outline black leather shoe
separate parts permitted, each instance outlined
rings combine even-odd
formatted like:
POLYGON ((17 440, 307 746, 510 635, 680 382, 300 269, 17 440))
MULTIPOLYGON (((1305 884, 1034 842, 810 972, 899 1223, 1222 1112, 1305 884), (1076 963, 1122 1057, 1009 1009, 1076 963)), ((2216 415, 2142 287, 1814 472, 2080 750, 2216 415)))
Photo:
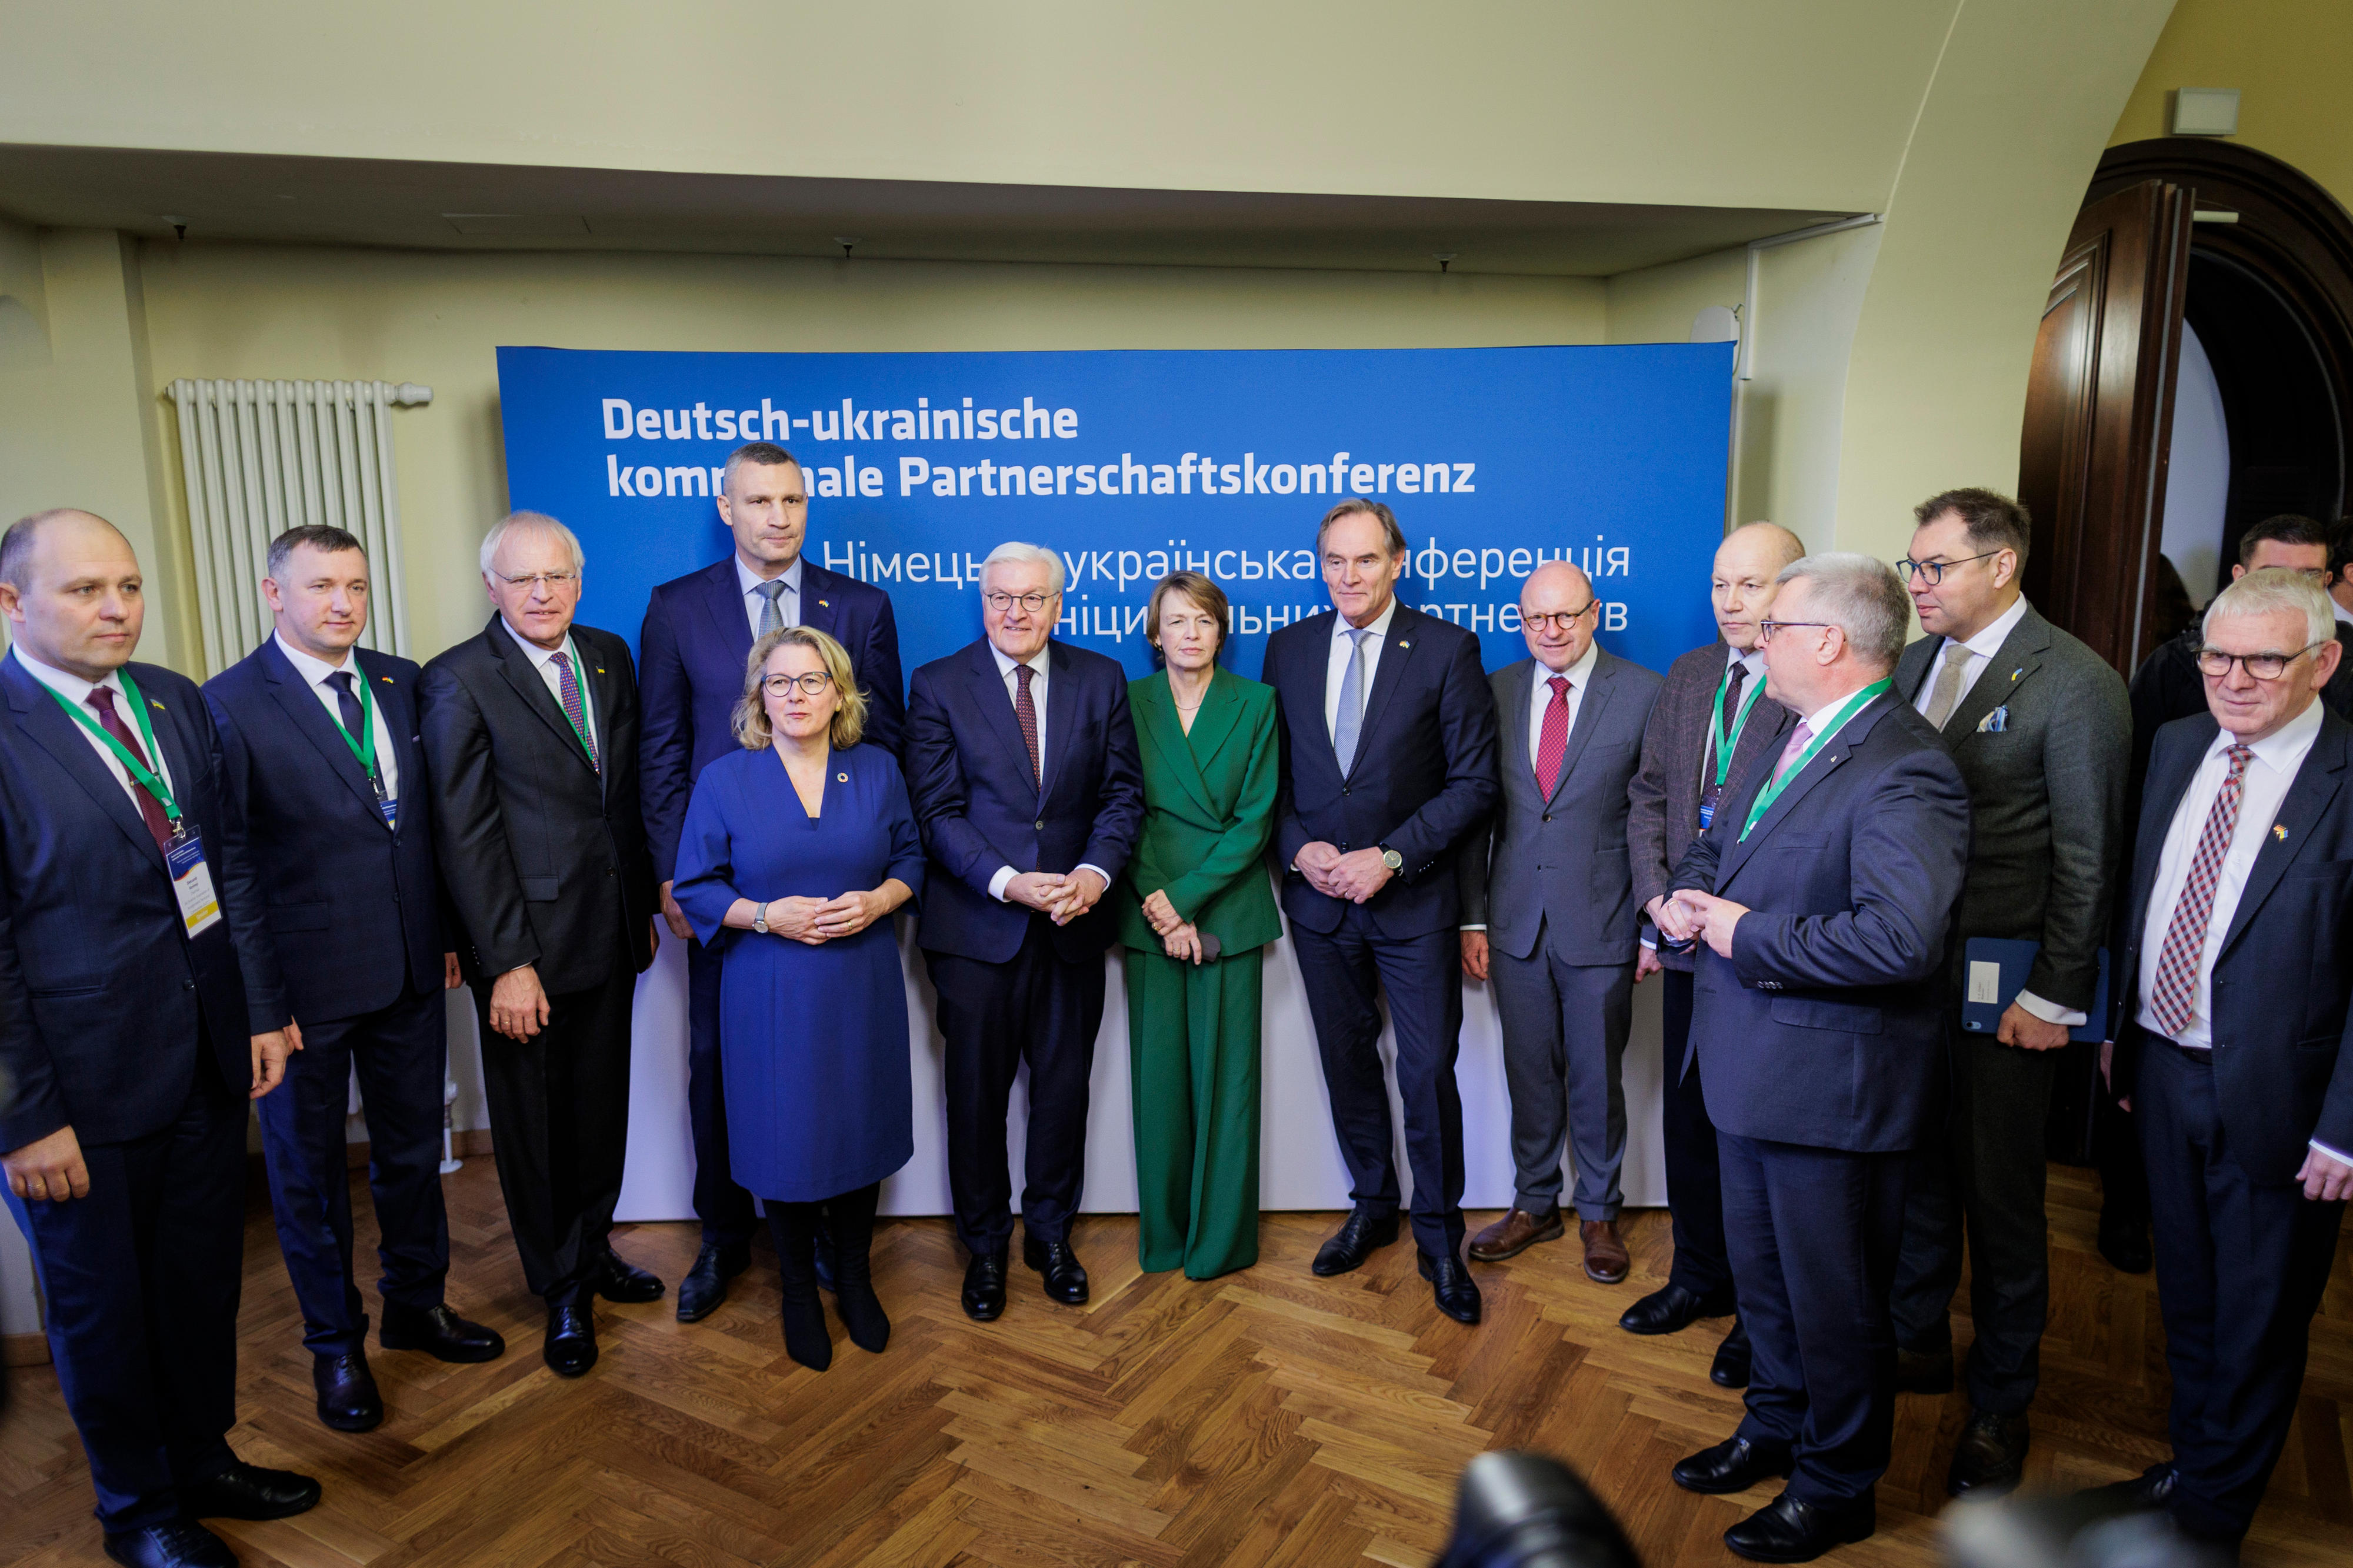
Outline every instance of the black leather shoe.
POLYGON ((1999 1497, 2016 1488, 2021 1479, 2030 1438, 2028 1417, 2023 1415, 2005 1415, 1973 1408, 1968 1421, 1957 1440, 1948 1473, 1947 1490, 1950 1496, 1999 1497))
POLYGON ((384 1405, 363 1352, 355 1351, 348 1354, 314 1356, 313 1377, 319 1418, 329 1428, 345 1432, 366 1432, 380 1425, 384 1416, 384 1405))
POLYGON ((628 1263, 617 1254, 608 1250, 606 1256, 605 1268, 596 1282, 596 1292, 609 1301, 621 1304, 638 1304, 659 1300, 665 1292, 664 1283, 657 1277, 628 1263))
POLYGON ((1895 1385, 1897 1393, 1938 1395, 1949 1394, 1955 1385, 1955 1360, 1950 1349, 1936 1352, 1916 1352, 1898 1347, 1895 1385))
POLYGON ((386 1350, 420 1350, 447 1363, 478 1363, 495 1360, 504 1353, 504 1338, 492 1329, 459 1317, 444 1303, 427 1309, 402 1308, 387 1302, 384 1307, 379 1331, 380 1344, 386 1350))
POLYGON ((2099 1228, 2097 1245, 2102 1255, 2114 1268, 2126 1274, 2142 1274, 2150 1271, 2153 1262, 2148 1226, 2147 1220, 2121 1220, 2113 1222, 2104 1212, 2099 1228))
POLYGON ((550 1308, 543 1351, 546 1364, 561 1377, 578 1378, 591 1369, 598 1358, 592 1310, 585 1300, 578 1305, 550 1308))
POLYGON ((747 1268, 751 1258, 748 1242, 723 1247, 704 1243, 694 1263, 681 1280, 675 1315, 681 1322, 694 1322, 707 1316, 726 1300, 728 1282, 747 1268))
POLYGON ((182 1521, 135 1531, 105 1533, 103 1546, 107 1558, 128 1568, 237 1568, 237 1559, 227 1542, 192 1521, 182 1521))
POLYGON ((1008 1251, 1001 1249, 986 1253, 974 1253, 968 1265, 962 1291, 962 1305, 965 1314, 976 1321, 989 1322, 998 1318, 1005 1309, 1008 1266, 1008 1251))
POLYGON ((1766 1479, 1789 1476, 1794 1467, 1793 1452, 1786 1447, 1757 1442, 1736 1436, 1677 1462, 1671 1470, 1672 1479, 1683 1489, 1714 1496, 1740 1492, 1766 1479))
POLYGON ((177 1489, 182 1509, 192 1519, 223 1518, 251 1521, 279 1520, 304 1513, 320 1502, 322 1489, 316 1479, 290 1471, 269 1468, 233 1460, 227 1469, 177 1489))
POLYGON ((2168 1508, 2177 1489, 2178 1476, 2170 1460, 2151 1466, 2139 1477, 2079 1491, 2077 1497, 2112 1500, 2127 1507, 2145 1510, 2163 1510, 2168 1508))
POLYGON ((1045 1290, 1050 1298, 1064 1305, 1082 1305, 1089 1300, 1089 1277, 1067 1241, 1047 1242, 1025 1234, 1024 1265, 1042 1274, 1045 1290))
POLYGON ((1810 1562, 1835 1547, 1865 1540, 1875 1531, 1875 1504, 1870 1496, 1836 1511, 1791 1498, 1786 1494, 1724 1534, 1725 1544, 1736 1554, 1754 1561, 1783 1563, 1810 1562))
POLYGON ((814 1250, 814 1271, 817 1284, 820 1289, 829 1293, 836 1291, 836 1248, 828 1226, 820 1225, 817 1230, 814 1250))
POLYGON ((1729 1389, 1746 1389, 1751 1381, 1753 1356, 1751 1344, 1745 1326, 1736 1320, 1717 1349, 1710 1369, 1710 1379, 1716 1385, 1729 1389))
POLYGON ((1700 1297, 1672 1282, 1635 1302, 1618 1320, 1622 1330, 1640 1335, 1657 1335, 1677 1332, 1702 1319, 1731 1315, 1736 1308, 1729 1292, 1720 1297, 1700 1297))
POLYGON ((1319 1250, 1312 1265, 1312 1272, 1320 1277, 1332 1277, 1353 1271, 1366 1263, 1372 1252, 1396 1242, 1400 1230, 1396 1214, 1377 1217, 1361 1208, 1353 1211, 1336 1233, 1319 1250))
POLYGON ((1463 1324, 1476 1324, 1481 1321, 1482 1303, 1480 1290, 1461 1259, 1451 1254, 1440 1258, 1418 1250, 1418 1268, 1421 1277, 1432 1284, 1436 1304, 1444 1314, 1463 1324))

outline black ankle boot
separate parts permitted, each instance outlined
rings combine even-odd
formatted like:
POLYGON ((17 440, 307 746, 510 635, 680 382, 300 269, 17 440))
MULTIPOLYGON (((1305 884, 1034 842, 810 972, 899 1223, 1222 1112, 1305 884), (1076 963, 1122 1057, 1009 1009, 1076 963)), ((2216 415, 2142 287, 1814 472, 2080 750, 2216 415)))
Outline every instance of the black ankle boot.
POLYGON ((786 1351, 794 1361, 819 1371, 828 1368, 832 1358, 831 1340, 818 1291, 814 1264, 814 1205, 789 1205, 795 1213, 789 1220, 783 1215, 789 1205, 774 1202, 768 1205, 770 1223, 778 1255, 782 1330, 786 1351))
POLYGON ((853 1343, 871 1353, 880 1354, 887 1346, 891 1325, 871 1282, 871 1251, 880 1184, 833 1198, 825 1207, 824 1228, 833 1244, 835 1258, 835 1305, 853 1343))

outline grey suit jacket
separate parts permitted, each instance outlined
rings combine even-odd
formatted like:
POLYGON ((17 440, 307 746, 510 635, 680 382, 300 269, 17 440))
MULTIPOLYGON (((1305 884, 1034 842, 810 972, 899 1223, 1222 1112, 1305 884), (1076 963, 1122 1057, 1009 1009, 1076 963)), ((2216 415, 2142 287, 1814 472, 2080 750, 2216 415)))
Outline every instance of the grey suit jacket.
MULTIPOLYGON (((1960 963, 1967 939, 1979 937, 2035 941, 2042 946, 2024 989, 2058 1006, 2086 1011, 2093 1002, 2126 825, 2125 802, 2131 736, 2130 702, 2123 679, 2084 644, 2046 621, 2031 605, 1945 724, 1940 737, 1968 786, 1974 825, 1966 889, 1954 923, 1953 963, 1960 963), (1985 729, 1997 710, 2005 711, 1999 730, 1985 729)), ((1895 690, 1908 704, 1916 700, 1944 639, 1931 636, 1911 643, 1896 667, 1895 690)))
POLYGON ((1580 701, 1553 793, 1544 796, 1530 762, 1528 734, 1536 662, 1526 658, 1490 676, 1499 717, 1502 787, 1498 806, 1484 829, 1473 834, 1458 863, 1464 925, 1486 925, 1493 948, 1513 958, 1528 959, 1542 945, 1565 963, 1592 965, 1634 962, 1640 908, 1633 896, 1627 833, 1628 785, 1639 763, 1644 729, 1662 683, 1656 674, 1602 650, 1580 701))

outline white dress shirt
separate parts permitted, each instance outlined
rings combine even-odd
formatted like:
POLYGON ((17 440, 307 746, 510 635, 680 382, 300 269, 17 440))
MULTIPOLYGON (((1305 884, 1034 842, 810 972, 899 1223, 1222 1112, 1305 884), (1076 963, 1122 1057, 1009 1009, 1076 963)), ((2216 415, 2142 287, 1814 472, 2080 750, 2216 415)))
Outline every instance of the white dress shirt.
POLYGON ((776 579, 764 579, 746 566, 740 553, 732 555, 751 631, 756 640, 766 611, 766 598, 757 591, 769 581, 781 581, 786 585, 776 601, 783 626, 791 627, 803 624, 800 611, 803 558, 798 555, 776 579))
POLYGON ((1567 734, 1573 735, 1581 710, 1581 701, 1598 661, 1598 642, 1589 642, 1583 655, 1565 670, 1556 672, 1537 660, 1533 673, 1529 727, 1528 755, 1532 771, 1537 766, 1545 715, 1549 709, 1553 694, 1549 681, 1556 676, 1565 676, 1569 682, 1565 697, 1568 718, 1567 734))
POLYGON ((2331 595, 2331 605, 2337 621, 2340 623, 2353 623, 2353 611, 2338 601, 2331 595))
MULTIPOLYGON (((328 678, 347 668, 353 678, 354 698, 358 696, 357 688, 367 679, 353 654, 347 653, 343 666, 332 666, 290 645, 281 635, 272 634, 277 646, 320 701, 340 730, 343 722, 340 695, 328 678)), ((399 799, 397 760, 380 701, 370 700, 369 708, 375 758, 387 800, 399 799)))
MULTIPOLYGON (((1335 737, 1341 691, 1355 644, 1347 634, 1354 629, 1345 616, 1335 614, 1335 626, 1330 651, 1324 695, 1324 711, 1327 737, 1335 737)), ((1366 629, 1361 640, 1363 667, 1361 700, 1368 704, 1378 664, 1397 607, 1395 598, 1366 629)))
POLYGON ((551 694, 555 697, 559 711, 562 708, 561 675, 553 661, 557 652, 568 655, 580 691, 583 710, 582 723, 592 743, 597 741, 594 698, 587 669, 567 631, 563 647, 554 650, 540 647, 514 629, 501 616, 501 624, 533 663, 551 694))
MULTIPOLYGON (((1050 753, 1048 748, 1048 689, 1050 664, 1050 643, 1026 660, 1016 661, 991 643, 988 647, 1000 673, 1009 704, 1018 701, 1018 682, 1014 670, 1025 665, 1033 671, 1029 692, 1035 709, 1039 759, 1041 775, 1050 753)), ((1017 873, 1010 865, 1001 867, 993 876, 988 886, 989 896, 1007 902, 1005 889, 1017 873)), ((1074 869, 1093 870, 1108 888, 1111 878, 1099 867, 1083 862, 1074 869)))
POLYGON ((1956 710, 1989 665, 1991 659, 2026 613, 2028 604, 2021 595, 2006 611, 1971 637, 1961 641, 1946 638, 1915 699, 1915 709, 1926 716, 1932 702, 1937 681, 1947 664, 1956 658, 1967 657, 1969 660, 1954 700, 1956 710))
MULTIPOLYGON (((111 673, 96 684, 28 657, 20 642, 10 650, 22 668, 94 721, 99 717, 97 710, 87 703, 88 695, 100 685, 113 691, 116 710, 135 735, 141 729, 117 673, 111 673)), ((135 810, 142 799, 148 798, 105 742, 78 722, 73 727, 100 757, 130 796, 135 810)), ((148 762, 169 790, 175 787, 159 739, 148 762)))

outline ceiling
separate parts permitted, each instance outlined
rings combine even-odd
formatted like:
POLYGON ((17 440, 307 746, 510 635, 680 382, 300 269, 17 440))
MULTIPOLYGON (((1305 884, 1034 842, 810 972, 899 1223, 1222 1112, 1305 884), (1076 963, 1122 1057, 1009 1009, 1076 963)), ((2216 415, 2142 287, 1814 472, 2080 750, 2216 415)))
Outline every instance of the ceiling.
POLYGON ((35 226, 109 228, 167 239, 185 222, 188 241, 334 244, 455 251, 644 251, 838 257, 851 238, 853 258, 1434 271, 1446 253, 1457 273, 1602 277, 1712 251, 1850 215, 1832 211, 825 179, 0 144, 0 213, 35 226))

